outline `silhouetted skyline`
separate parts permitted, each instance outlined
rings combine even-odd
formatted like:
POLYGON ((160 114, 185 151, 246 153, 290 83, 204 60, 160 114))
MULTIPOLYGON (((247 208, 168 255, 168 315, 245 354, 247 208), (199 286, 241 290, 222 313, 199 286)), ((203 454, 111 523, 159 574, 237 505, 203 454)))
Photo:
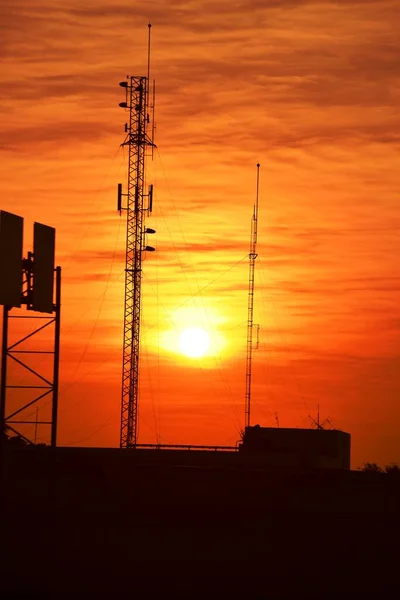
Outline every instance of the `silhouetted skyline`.
POLYGON ((158 232, 152 241, 157 250, 144 262, 141 385, 139 436, 141 442, 232 444, 238 439, 244 416, 248 251, 257 162, 261 161, 260 204, 254 322, 260 324, 260 348, 254 352, 252 422, 273 427, 277 412, 282 427, 308 427, 319 403, 322 417, 351 434, 353 467, 368 461, 385 464, 399 461, 399 266, 398 62, 400 58, 396 27, 400 13, 397 2, 300 2, 248 3, 246 10, 207 1, 174 3, 96 2, 96 6, 77 8, 75 3, 38 0, 35 4, 21 2, 3 15, 2 111, 5 116, 1 142, 2 208, 25 217, 27 236, 33 220, 46 222, 57 229, 56 263, 63 267, 62 336, 59 429, 59 444, 117 445, 119 436, 125 220, 116 213, 116 184, 126 178, 126 155, 121 147, 125 115, 117 104, 123 99, 118 84, 125 76, 146 74, 147 22, 152 21, 152 72, 157 88, 155 157, 148 161, 148 182, 155 185, 154 212, 147 224, 158 232), (182 327, 204 327, 211 335, 210 356, 197 360, 182 356, 176 343, 182 327))

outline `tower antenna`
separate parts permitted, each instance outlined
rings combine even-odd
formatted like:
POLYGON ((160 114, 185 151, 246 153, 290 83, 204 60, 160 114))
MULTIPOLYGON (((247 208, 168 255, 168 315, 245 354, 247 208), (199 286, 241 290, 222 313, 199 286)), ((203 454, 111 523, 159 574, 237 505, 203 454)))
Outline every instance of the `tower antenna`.
MULTIPOLYGON (((148 25, 148 44, 147 67, 147 82, 148 100, 150 103, 150 77, 151 55, 151 28, 152 26, 150 22, 148 25)), ((151 141, 154 142, 155 132, 155 96, 156 86, 155 81, 153 78, 152 93, 152 104, 148 103, 152 113, 151 120, 151 141)), ((151 150, 152 159, 154 159, 154 148, 157 147, 153 144, 151 150)), ((147 117, 147 122, 150 123, 150 114, 147 117)))
POLYGON ((249 254, 249 277, 248 300, 247 340, 246 375, 245 408, 245 428, 250 427, 251 419, 251 394, 252 372, 253 335, 254 290, 255 284, 255 261, 258 256, 256 252, 257 240, 258 214, 259 198, 259 187, 260 165, 258 162, 257 167, 256 192, 256 200, 253 209, 253 214, 251 224, 250 249, 249 254))
POLYGON ((120 448, 136 447, 138 428, 139 370, 141 298, 142 260, 144 251, 154 251, 153 247, 146 245, 146 236, 156 231, 145 227, 145 216, 152 212, 153 198, 153 185, 149 186, 146 194, 146 159, 150 148, 154 149, 154 141, 147 133, 148 127, 151 131, 149 111, 150 35, 151 24, 149 24, 148 65, 148 76, 127 76, 127 81, 122 81, 119 85, 126 90, 126 100, 118 105, 129 113, 129 121, 125 125, 126 136, 122 146, 128 146, 128 166, 127 191, 123 193, 122 184, 118 184, 118 212, 125 211, 127 218, 126 241, 124 321, 123 346, 122 384, 120 448))
POLYGON ((149 23, 148 26, 148 44, 147 65, 147 93, 149 99, 149 95, 150 75, 150 70, 151 50, 151 23, 149 23))

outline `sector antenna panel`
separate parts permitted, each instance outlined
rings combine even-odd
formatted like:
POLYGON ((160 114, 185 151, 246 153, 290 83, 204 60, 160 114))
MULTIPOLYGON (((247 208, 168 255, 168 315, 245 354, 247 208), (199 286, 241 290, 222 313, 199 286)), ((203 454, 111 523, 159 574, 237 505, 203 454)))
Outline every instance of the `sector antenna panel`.
POLYGON ((24 218, 0 209, 0 304, 10 307, 21 307, 22 285, 22 268, 23 246, 23 219, 24 218))
POLYGON ((55 254, 55 228, 36 222, 34 224, 34 247, 33 254, 34 258, 33 269, 32 302, 32 307, 34 311, 46 313, 53 313, 54 274, 55 254))

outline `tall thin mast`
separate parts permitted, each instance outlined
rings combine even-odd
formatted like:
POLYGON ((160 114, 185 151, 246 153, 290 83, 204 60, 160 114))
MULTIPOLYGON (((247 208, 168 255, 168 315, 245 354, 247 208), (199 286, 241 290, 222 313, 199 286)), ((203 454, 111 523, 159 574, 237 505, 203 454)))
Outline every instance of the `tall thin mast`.
POLYGON ((155 249, 145 245, 145 235, 155 231, 144 227, 145 217, 152 209, 153 185, 149 186, 148 193, 145 193, 145 166, 148 147, 154 147, 154 143, 147 133, 147 126, 151 130, 149 110, 150 30, 151 25, 149 24, 148 71, 147 76, 136 77, 128 76, 126 81, 121 82, 120 86, 126 89, 126 100, 119 105, 129 112, 129 122, 125 124, 126 137, 122 145, 128 146, 128 169, 127 192, 122 193, 122 184, 118 184, 118 211, 125 210, 127 215, 126 245, 124 323, 121 415, 120 447, 128 448, 136 446, 138 425, 139 371, 142 260, 143 252, 155 249), (125 205, 122 206, 122 197, 125 197, 125 205))
POLYGON ((251 394, 252 372, 253 333, 254 292, 255 282, 255 261, 258 256, 256 252, 257 240, 258 212, 259 196, 259 181, 260 165, 258 162, 257 167, 256 199, 253 210, 253 214, 251 224, 250 251, 249 252, 249 278, 248 301, 247 339, 246 375, 245 410, 245 428, 250 426, 251 408, 251 394))

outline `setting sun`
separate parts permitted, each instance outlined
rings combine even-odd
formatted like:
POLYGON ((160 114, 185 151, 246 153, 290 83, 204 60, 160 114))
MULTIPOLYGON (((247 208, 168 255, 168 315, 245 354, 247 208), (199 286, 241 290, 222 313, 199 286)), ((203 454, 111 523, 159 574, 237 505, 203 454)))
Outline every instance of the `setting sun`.
POLYGON ((179 340, 179 345, 182 353, 191 358, 199 358, 206 354, 210 345, 210 339, 208 333, 204 329, 197 327, 186 328, 180 335, 179 340))

